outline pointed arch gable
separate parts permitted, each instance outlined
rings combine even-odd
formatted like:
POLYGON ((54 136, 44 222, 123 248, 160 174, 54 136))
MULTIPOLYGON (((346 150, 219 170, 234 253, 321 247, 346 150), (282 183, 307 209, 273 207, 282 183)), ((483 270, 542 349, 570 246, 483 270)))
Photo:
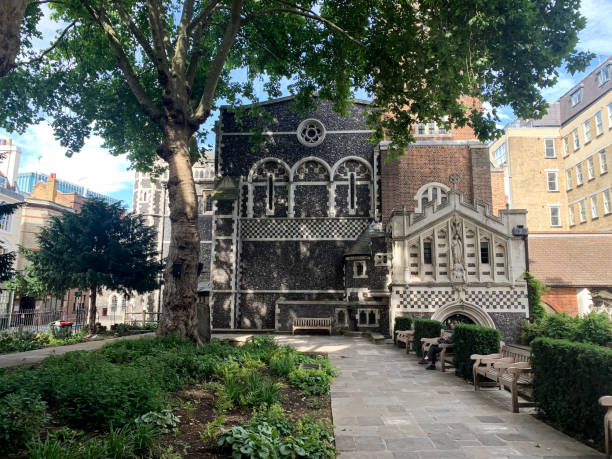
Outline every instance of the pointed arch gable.
POLYGON ((445 305, 435 311, 431 318, 432 320, 443 321, 455 314, 461 314, 466 316, 473 320, 476 324, 491 328, 497 328, 493 320, 489 314, 481 308, 464 300, 457 300, 459 301, 452 302, 445 305))
POLYGON ((293 166, 290 171, 290 178, 292 182, 295 181, 295 175, 300 166, 308 162, 315 162, 320 164, 324 166, 328 174, 329 180, 333 177, 332 170, 328 163, 322 159, 314 156, 309 156, 304 158, 303 158, 296 162, 293 166))
POLYGON ((373 171, 372 167, 368 161, 360 157, 356 156, 348 156, 342 158, 336 162, 332 168, 331 173, 331 178, 335 178, 338 168, 345 162, 353 160, 354 161, 359 162, 366 166, 371 178, 373 178, 373 171))
POLYGON ((268 162, 276 163, 284 168, 288 179, 291 177, 291 168, 287 164, 287 163, 280 159, 272 157, 266 157, 254 163, 249 172, 248 179, 248 183, 252 183, 254 174, 260 166, 268 162))

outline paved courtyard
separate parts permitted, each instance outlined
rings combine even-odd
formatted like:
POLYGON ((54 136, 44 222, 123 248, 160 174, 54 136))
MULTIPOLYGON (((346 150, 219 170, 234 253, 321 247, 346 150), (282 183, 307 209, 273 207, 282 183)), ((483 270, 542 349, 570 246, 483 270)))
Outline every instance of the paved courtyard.
POLYGON ((418 364, 414 354, 407 356, 402 349, 389 345, 374 345, 364 338, 313 336, 280 336, 277 341, 292 345, 303 351, 329 352, 332 364, 341 371, 332 386, 331 396, 337 448, 341 458, 411 458, 423 459, 446 458, 480 458, 484 459, 505 458, 600 458, 605 456, 565 435, 533 417, 528 410, 522 409, 520 414, 511 413, 509 394, 505 391, 486 389, 474 393, 473 386, 454 376, 453 372, 428 371, 418 364))

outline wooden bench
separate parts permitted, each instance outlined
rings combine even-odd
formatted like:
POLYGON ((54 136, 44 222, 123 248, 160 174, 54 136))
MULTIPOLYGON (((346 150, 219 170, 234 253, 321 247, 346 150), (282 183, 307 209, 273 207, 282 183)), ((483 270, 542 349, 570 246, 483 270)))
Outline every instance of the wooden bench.
POLYGON ((396 339, 398 343, 403 342, 401 343, 405 343, 405 347, 407 355, 413 347, 414 330, 403 330, 401 331, 397 331, 396 334, 396 339))
POLYGON ((602 396, 599 400, 599 404, 607 408, 607 412, 604 417, 604 426, 605 446, 606 458, 611 459, 612 455, 612 396, 602 396))
POLYGON ((532 370, 529 363, 530 355, 530 348, 513 345, 503 346, 501 354, 493 354, 486 356, 474 355, 470 357, 475 360, 474 369, 474 385, 476 391, 480 387, 486 387, 499 386, 500 389, 505 388, 511 392, 512 398, 512 408, 513 412, 518 413, 521 407, 531 407, 536 405, 532 402, 519 402, 518 397, 520 393, 523 396, 532 396, 529 392, 533 387, 532 370), (491 381, 480 381, 480 377, 485 377, 491 381))
POLYGON ((326 318, 296 318, 293 320, 292 331, 294 335, 296 330, 328 330, 329 334, 332 335, 332 317, 326 318))
POLYGON ((453 356, 453 344, 443 343, 438 343, 438 340, 445 335, 446 331, 441 329, 440 337, 432 338, 421 338, 422 345, 422 349, 423 359, 427 354, 428 349, 432 345, 438 345, 441 349, 441 351, 438 359, 441 364, 441 371, 445 372, 447 368, 452 368, 453 356), (451 364, 452 365, 447 365, 447 363, 451 364))

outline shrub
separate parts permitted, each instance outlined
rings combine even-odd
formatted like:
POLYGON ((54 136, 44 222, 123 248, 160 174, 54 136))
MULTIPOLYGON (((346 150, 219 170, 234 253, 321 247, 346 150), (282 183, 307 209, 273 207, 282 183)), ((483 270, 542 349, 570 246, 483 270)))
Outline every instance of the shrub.
POLYGON ((394 342, 396 342, 396 331, 410 330, 412 326, 413 320, 411 317, 404 316, 395 317, 394 333, 393 338, 394 336, 394 342))
POLYGON ((467 324, 457 324, 454 329, 453 336, 453 364, 456 370, 456 375, 468 380, 473 380, 473 375, 472 371, 473 365, 473 361, 469 359, 472 354, 485 354, 498 353, 501 336, 498 330, 477 325, 467 324))
POLYGON ((537 338, 532 343, 532 364, 534 371, 534 398, 538 408, 563 429, 571 433, 579 434, 586 439, 591 438, 596 441, 602 440, 603 436, 602 426, 605 409, 598 404, 598 398, 612 393, 612 349, 596 345, 544 338, 537 338))
POLYGON ((333 378, 324 370, 295 368, 289 375, 289 380, 292 386, 301 388, 306 394, 315 395, 325 394, 329 392, 331 382, 333 378))
POLYGON ((20 391, 8 394, 2 399, 0 399, 0 453, 5 453, 12 449, 23 447, 31 438, 38 436, 41 429, 49 418, 46 411, 46 403, 42 400, 38 394, 30 394, 25 391, 20 391))
POLYGON ((612 321, 607 314, 604 314, 591 313, 579 320, 576 332, 576 340, 578 341, 591 343, 602 346, 612 342, 612 321))
POLYGON ((204 429, 202 433, 200 433, 200 438, 204 443, 209 444, 216 444, 221 434, 221 431, 224 425, 225 421, 225 416, 221 415, 206 424, 204 429))
POLYGON ((286 377, 298 366, 296 352, 290 348, 284 347, 276 350, 272 353, 269 361, 271 372, 280 376, 286 377))
POLYGON ((21 352, 38 349, 42 347, 41 343, 38 342, 34 336, 22 336, 18 333, 12 332, 0 332, 0 354, 15 352, 21 352))
POLYGON ((531 324, 525 322, 522 337, 529 342, 537 337, 543 337, 555 339, 566 339, 571 341, 584 342, 590 342, 594 344, 603 345, 612 341, 612 322, 606 314, 591 313, 584 317, 572 317, 565 314, 547 314, 538 322, 531 324))
POLYGON ((546 313, 543 305, 541 296, 543 292, 547 290, 546 285, 539 281, 528 272, 527 271, 524 275, 527 282, 527 286, 529 302, 532 308, 532 318, 534 322, 538 322, 545 317, 546 313))
POLYGON ((414 320, 414 337, 413 341, 414 347, 417 351, 417 356, 420 356, 421 342, 421 338, 434 338, 440 336, 440 332, 444 326, 441 322, 433 320, 427 319, 422 319, 418 318, 414 320))

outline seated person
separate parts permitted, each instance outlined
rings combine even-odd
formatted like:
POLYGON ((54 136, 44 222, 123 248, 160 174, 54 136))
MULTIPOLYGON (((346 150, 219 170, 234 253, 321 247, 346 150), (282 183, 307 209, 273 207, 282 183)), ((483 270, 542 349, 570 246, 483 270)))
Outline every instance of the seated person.
MULTIPOLYGON (((419 364, 431 364, 425 369, 430 370, 436 370, 435 364, 438 356, 442 350, 442 348, 436 344, 432 344, 428 349, 426 357, 419 362, 419 364)), ((454 322, 449 323, 450 329, 445 331, 444 335, 438 339, 438 344, 453 344, 453 331, 455 324, 454 322)))

